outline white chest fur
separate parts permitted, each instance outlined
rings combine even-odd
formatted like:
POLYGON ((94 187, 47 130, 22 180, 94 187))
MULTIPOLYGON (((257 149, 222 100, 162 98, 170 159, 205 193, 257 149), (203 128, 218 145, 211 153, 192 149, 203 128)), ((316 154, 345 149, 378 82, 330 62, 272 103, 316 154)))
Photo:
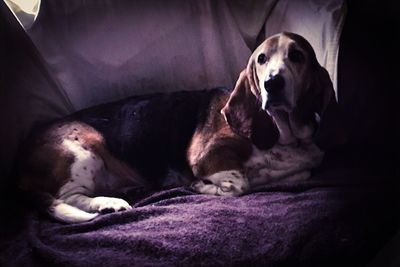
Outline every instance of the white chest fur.
POLYGON ((277 144, 267 151, 260 150, 253 146, 252 154, 248 161, 245 164, 245 171, 250 183, 251 187, 258 186, 278 179, 293 180, 307 179, 310 175, 310 170, 318 166, 322 160, 324 154, 313 142, 308 144, 295 145, 285 145, 277 144))

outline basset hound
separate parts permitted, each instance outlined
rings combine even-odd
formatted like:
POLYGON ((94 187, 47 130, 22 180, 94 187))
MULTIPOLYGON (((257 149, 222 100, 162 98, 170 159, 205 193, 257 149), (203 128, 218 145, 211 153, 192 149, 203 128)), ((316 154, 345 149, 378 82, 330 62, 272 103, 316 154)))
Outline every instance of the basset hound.
POLYGON ((304 179, 310 175, 310 170, 318 165, 324 153, 315 145, 316 129, 323 123, 328 107, 336 104, 333 89, 327 70, 319 65, 312 47, 303 37, 292 33, 281 33, 268 38, 253 53, 246 68, 241 74, 232 92, 222 89, 139 96, 86 109, 35 130, 27 142, 20 161, 19 173, 21 190, 40 196, 46 210, 53 218, 66 223, 88 222, 100 214, 131 209, 130 203, 123 199, 126 194, 139 190, 169 186, 190 185, 196 192, 225 196, 238 196, 248 192, 256 186, 265 184, 273 179, 304 179))

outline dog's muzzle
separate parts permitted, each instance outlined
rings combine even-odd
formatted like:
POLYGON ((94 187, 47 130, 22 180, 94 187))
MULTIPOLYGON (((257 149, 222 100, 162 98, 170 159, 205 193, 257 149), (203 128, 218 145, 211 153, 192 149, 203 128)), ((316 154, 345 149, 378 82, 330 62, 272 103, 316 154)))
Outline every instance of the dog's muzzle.
POLYGON ((282 75, 277 74, 277 75, 272 76, 267 80, 264 83, 264 87, 268 95, 268 103, 266 104, 278 104, 284 100, 283 98, 284 94, 285 81, 282 75))

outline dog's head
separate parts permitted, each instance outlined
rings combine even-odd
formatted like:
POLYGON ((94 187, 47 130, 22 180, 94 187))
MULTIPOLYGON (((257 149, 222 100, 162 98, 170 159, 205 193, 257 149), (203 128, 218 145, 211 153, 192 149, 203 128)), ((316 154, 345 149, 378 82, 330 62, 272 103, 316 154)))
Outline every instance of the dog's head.
POLYGON ((252 54, 246 68, 241 74, 225 106, 221 111, 229 125, 240 134, 249 137, 254 122, 253 117, 260 109, 267 112, 273 119, 279 130, 280 141, 283 135, 291 140, 308 139, 315 137, 326 142, 326 137, 315 136, 317 125, 321 126, 319 132, 327 114, 331 117, 337 105, 333 88, 328 72, 318 63, 315 53, 309 42, 299 35, 287 32, 272 36, 264 41, 252 54))

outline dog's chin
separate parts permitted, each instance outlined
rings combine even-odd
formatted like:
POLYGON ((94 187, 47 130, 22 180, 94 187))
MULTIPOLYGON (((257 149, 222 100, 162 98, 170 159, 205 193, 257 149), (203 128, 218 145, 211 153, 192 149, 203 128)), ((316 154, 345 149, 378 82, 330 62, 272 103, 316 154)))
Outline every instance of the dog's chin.
POLYGON ((272 101, 273 100, 268 100, 266 103, 265 110, 269 113, 276 111, 284 111, 289 113, 292 109, 290 105, 286 101, 282 100, 276 101, 278 100, 272 101))

